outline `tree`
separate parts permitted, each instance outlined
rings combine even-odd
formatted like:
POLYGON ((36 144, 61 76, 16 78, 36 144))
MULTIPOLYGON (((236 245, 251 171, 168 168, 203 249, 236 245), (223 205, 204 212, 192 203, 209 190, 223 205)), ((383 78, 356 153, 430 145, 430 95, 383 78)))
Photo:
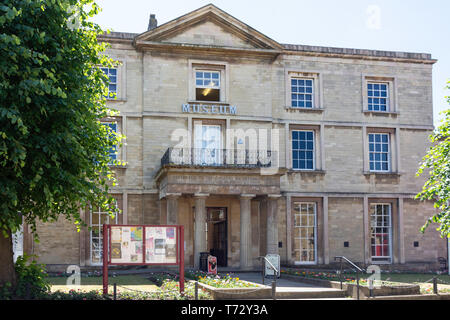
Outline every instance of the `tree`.
POLYGON ((88 20, 100 11, 94 0, 3 0, 0 6, 0 251, 0 285, 9 282, 14 285, 15 281, 11 236, 20 226, 23 220, 30 226, 38 242, 36 227, 37 221, 48 222, 56 221, 60 215, 75 223, 78 229, 85 224, 80 218, 79 209, 93 203, 113 215, 112 205, 114 200, 108 193, 109 185, 116 183, 109 165, 109 151, 120 143, 121 136, 112 134, 107 126, 101 125, 99 120, 115 114, 106 107, 107 78, 99 67, 112 67, 114 62, 103 54, 106 45, 97 41, 97 35, 104 33, 99 26, 88 20))
MULTIPOLYGON (((442 237, 450 236, 450 108, 443 112, 444 118, 439 126, 433 133, 430 138, 433 144, 424 158, 420 168, 419 167, 418 175, 422 174, 425 170, 429 170, 429 177, 420 193, 416 197, 416 199, 434 201, 434 205, 438 212, 427 220, 426 224, 422 227, 421 231, 424 232, 427 227, 432 223, 440 223, 438 230, 442 237)), ((447 88, 450 89, 450 80, 447 84, 447 88)), ((450 97, 446 97, 448 102, 450 103, 450 97)))

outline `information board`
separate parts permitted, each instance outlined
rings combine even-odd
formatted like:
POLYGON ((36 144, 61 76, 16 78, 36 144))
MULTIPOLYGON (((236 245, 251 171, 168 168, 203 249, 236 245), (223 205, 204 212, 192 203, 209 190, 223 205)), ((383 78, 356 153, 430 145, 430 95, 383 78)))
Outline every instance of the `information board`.
POLYGON ((111 252, 110 261, 111 264, 173 264, 177 263, 177 230, 176 226, 124 226, 110 226, 110 233, 111 237, 110 248, 111 252))
POLYGON ((145 246, 146 250, 145 255, 145 263, 165 264, 177 262, 177 236, 176 227, 145 227, 145 246))
POLYGON ((155 225, 110 225, 104 224, 103 227, 103 293, 108 295, 108 271, 109 265, 174 265, 178 265, 179 269, 179 283, 180 293, 184 296, 184 250, 185 246, 184 237, 184 226, 155 225))
POLYGON ((143 227, 135 227, 111 226, 111 263, 114 264, 130 264, 143 263, 143 227))

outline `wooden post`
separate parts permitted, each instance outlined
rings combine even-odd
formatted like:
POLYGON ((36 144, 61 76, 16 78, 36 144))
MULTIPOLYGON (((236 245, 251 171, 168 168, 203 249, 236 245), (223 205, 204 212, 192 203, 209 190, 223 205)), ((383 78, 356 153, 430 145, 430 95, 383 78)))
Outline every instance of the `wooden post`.
POLYGON ((103 294, 106 295, 108 294, 108 257, 109 253, 108 246, 108 225, 104 224, 103 227, 103 294))

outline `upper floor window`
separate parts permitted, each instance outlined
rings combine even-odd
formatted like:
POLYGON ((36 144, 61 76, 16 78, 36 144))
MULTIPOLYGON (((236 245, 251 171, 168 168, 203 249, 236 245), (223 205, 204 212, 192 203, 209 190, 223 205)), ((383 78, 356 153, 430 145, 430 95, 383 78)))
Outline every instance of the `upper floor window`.
POLYGON ((314 79, 295 78, 291 78, 291 106, 299 108, 314 108, 314 79))
POLYGON ((115 100, 117 99, 118 91, 118 79, 117 68, 101 68, 102 70, 109 79, 108 89, 108 93, 106 97, 106 98, 111 100, 115 100))
POLYGON ((372 114, 383 113, 393 115, 398 114, 397 95, 397 82, 395 77, 389 76, 367 75, 363 75, 363 84, 362 88, 363 100, 363 111, 372 114))
POLYGON ((382 111, 384 112, 389 111, 389 87, 388 83, 377 83, 369 82, 367 83, 368 103, 368 111, 382 111))
POLYGON ((293 162, 292 164, 294 170, 315 170, 315 152, 314 131, 292 131, 292 158, 293 162))
MULTIPOLYGON (((117 134, 118 131, 117 124, 116 122, 104 122, 102 124, 108 127, 109 127, 111 136, 117 134)), ((117 160, 118 149, 117 146, 112 146, 114 147, 110 148, 109 155, 110 157, 110 161, 111 165, 115 160, 117 160)))
POLYGON ((195 71, 196 87, 196 100, 201 101, 220 101, 220 90, 221 86, 220 71, 195 71))
POLYGON ((321 112, 323 109, 323 98, 321 90, 322 84, 322 77, 320 73, 306 71, 285 69, 286 103, 286 108, 288 109, 295 110, 300 112, 305 111, 321 112))
POLYGON ((370 172, 390 172, 390 137, 388 133, 369 133, 369 156, 370 172))

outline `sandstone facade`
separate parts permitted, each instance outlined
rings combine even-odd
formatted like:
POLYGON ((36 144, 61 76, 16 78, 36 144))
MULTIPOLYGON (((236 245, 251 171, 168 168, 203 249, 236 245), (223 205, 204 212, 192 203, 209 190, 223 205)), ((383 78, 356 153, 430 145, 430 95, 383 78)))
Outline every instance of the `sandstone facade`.
MULTIPOLYGON (((225 212, 225 266, 244 269, 260 268, 257 257, 271 253, 280 254, 282 265, 331 265, 337 255, 365 265, 375 263, 373 248, 372 206, 385 203, 390 209, 388 240, 380 245, 390 247, 389 258, 379 263, 404 269, 437 265, 437 257, 446 257, 446 243, 432 225, 423 235, 418 231, 433 212, 433 204, 414 200, 426 177, 415 177, 418 166, 429 145, 428 137, 433 129, 432 90, 432 67, 435 61, 427 54, 315 47, 281 44, 265 36, 212 5, 208 5, 170 22, 141 34, 112 33, 100 39, 111 44, 107 54, 119 61, 117 99, 107 102, 121 113, 116 120, 126 139, 118 155, 128 164, 116 169, 119 184, 113 191, 121 211, 115 224, 181 224, 185 226, 186 265, 198 266, 198 252, 214 249, 213 223, 208 223, 208 240, 201 243, 202 233, 195 229, 196 221, 208 213, 209 208, 222 208, 225 212), (220 127, 220 166, 194 162, 191 151, 196 149, 196 133, 199 123, 220 127), (296 170, 293 166, 293 130, 314 132, 314 170, 296 170), (380 132, 389 134, 390 171, 373 173, 370 168, 368 134, 380 132), (220 73, 220 102, 198 101, 195 91, 197 70, 212 70, 220 73), (314 108, 294 108, 291 102, 292 78, 314 80, 314 108), (389 110, 385 112, 368 111, 367 84, 371 81, 389 83, 389 110), (314 207, 315 220, 305 239, 299 239, 300 228, 295 214, 314 207), (184 104, 208 106, 209 112, 182 112, 184 104), (169 148, 184 149, 182 164, 173 160, 169 148), (272 169, 258 162, 266 150, 271 151, 272 169), (301 245, 312 234, 305 247, 313 248, 311 257, 301 245), (223 112, 229 106, 235 107, 236 114, 223 112), (246 158, 246 149, 257 158, 246 158), (261 151, 266 142, 269 147, 261 151)), ((92 232, 86 229, 77 234, 71 223, 62 220, 55 224, 39 225, 40 243, 26 249, 38 255, 43 263, 60 264, 99 265, 92 257, 92 232)), ((92 218, 89 210, 82 210, 86 221, 90 223, 92 218)))

